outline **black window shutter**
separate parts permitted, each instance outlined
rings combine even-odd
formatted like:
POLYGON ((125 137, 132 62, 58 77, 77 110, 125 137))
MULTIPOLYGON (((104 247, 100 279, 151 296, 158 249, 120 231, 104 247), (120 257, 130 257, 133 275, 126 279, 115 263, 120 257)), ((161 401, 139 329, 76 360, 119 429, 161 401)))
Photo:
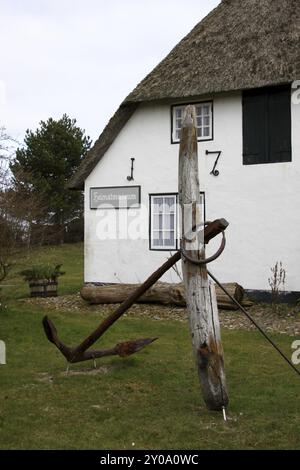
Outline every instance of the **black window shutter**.
POLYGON ((291 141, 291 94, 290 87, 281 87, 270 90, 268 97, 268 156, 268 160, 270 163, 283 162, 289 162, 292 160, 291 141))
POLYGON ((243 161, 244 165, 258 164, 267 162, 267 151, 266 153, 267 143, 266 123, 267 115, 267 103, 266 94, 258 90, 253 91, 247 91, 243 93, 243 161))

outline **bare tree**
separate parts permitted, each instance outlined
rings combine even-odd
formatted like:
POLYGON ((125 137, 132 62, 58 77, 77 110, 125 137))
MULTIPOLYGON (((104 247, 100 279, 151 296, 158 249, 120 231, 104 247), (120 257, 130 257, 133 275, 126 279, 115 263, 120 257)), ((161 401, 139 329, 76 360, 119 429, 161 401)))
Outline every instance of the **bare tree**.
POLYGON ((11 261, 16 252, 17 240, 16 220, 10 213, 9 199, 10 191, 10 185, 9 162, 13 152, 13 145, 16 141, 7 134, 5 127, 0 126, 0 282, 2 282, 7 276, 11 266, 11 261))
MULTIPOLYGON (((24 252, 24 247, 29 248, 38 243, 44 241, 44 234, 45 226, 38 221, 43 220, 45 207, 42 200, 38 194, 31 191, 30 185, 23 185, 13 186, 9 167, 10 161, 15 149, 15 145, 17 142, 8 135, 4 127, 0 127, 0 284, 6 279, 11 268, 22 252, 24 252)), ((3 295, 1 301, 1 284, 0 286, 0 309, 3 305, 3 295)), ((21 181, 26 181, 24 176, 21 181)))
POLYGON ((8 165, 10 155, 11 145, 10 146, 11 141, 10 138, 6 132, 5 128, 0 126, 0 190, 2 190, 7 185, 8 175, 9 170, 8 165))

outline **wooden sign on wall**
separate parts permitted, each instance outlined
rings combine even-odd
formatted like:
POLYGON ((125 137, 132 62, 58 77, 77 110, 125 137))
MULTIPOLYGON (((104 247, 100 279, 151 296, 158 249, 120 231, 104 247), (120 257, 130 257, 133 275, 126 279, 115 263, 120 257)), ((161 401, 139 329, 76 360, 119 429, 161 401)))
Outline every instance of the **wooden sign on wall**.
POLYGON ((141 203, 141 186, 126 186, 124 187, 111 187, 91 188, 90 193, 90 209, 122 209, 139 208, 141 203))

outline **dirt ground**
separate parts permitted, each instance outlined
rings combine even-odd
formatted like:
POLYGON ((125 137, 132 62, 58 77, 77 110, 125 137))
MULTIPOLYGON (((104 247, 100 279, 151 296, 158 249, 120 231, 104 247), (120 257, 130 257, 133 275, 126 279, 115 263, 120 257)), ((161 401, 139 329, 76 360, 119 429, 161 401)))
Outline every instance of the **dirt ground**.
MULTIPOLYGON (((247 309, 253 318, 267 331, 296 336, 300 335, 300 306, 282 305, 256 304, 247 309)), ((84 312, 82 313, 97 312, 106 315, 114 311, 117 305, 108 305, 90 306, 77 294, 44 299, 43 298, 27 299, 24 302, 42 306, 45 308, 75 312, 84 312)), ((145 317, 150 318, 156 321, 173 320, 183 322, 187 321, 187 312, 185 308, 148 304, 136 304, 124 315, 128 317, 145 317)), ((255 328, 242 312, 236 311, 226 311, 220 310, 220 322, 223 327, 230 330, 255 330, 255 328)))

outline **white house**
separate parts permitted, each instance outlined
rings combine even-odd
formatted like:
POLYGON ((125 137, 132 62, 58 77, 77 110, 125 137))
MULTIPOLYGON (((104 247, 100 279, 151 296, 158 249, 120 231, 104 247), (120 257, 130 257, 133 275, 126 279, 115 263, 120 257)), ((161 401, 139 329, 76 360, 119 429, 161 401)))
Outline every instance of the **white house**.
MULTIPOLYGON (((162 203, 170 207, 175 203, 178 189, 178 162, 180 130, 183 107, 191 103, 196 104, 199 141, 199 166, 201 189, 204 193, 206 221, 224 217, 231 223, 227 231, 227 247, 224 254, 210 268, 222 282, 236 281, 258 294, 269 290, 270 269, 279 260, 286 271, 286 291, 300 297, 300 113, 300 57, 300 12, 298 0, 224 0, 204 20, 199 23, 135 89, 121 105, 70 182, 70 188, 85 191, 85 281, 89 283, 135 283, 143 281, 169 257, 171 252, 177 249, 178 226, 176 208, 159 215, 162 203), (110 203, 115 208, 107 210, 99 205, 100 201, 110 203), (140 222, 143 232, 136 236, 136 228, 140 222), (122 232, 129 219, 129 235, 122 232), (107 240, 103 235, 104 229, 108 229, 107 240)), ((168 282, 179 282, 179 276, 172 270, 161 279, 168 282)), ((217 241, 208 249, 214 251, 217 241)))

